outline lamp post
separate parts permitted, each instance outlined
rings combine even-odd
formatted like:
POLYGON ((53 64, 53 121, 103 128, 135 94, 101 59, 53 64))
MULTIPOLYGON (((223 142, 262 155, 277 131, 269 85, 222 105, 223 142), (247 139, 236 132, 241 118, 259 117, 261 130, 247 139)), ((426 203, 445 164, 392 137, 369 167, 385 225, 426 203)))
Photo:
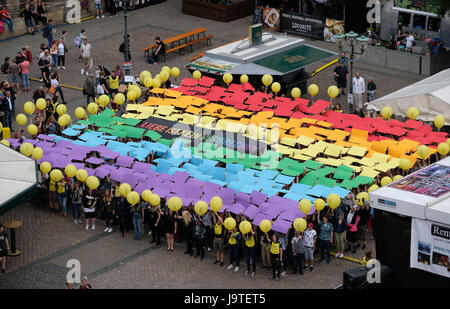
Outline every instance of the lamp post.
MULTIPOLYGON (((349 53, 350 57, 350 93, 353 97, 353 63, 356 62, 355 55, 362 55, 365 51, 369 42, 369 38, 364 36, 360 36, 352 31, 344 35, 340 33, 335 35, 336 43, 341 53, 343 50, 345 53, 349 53), (345 50, 344 47, 345 40, 351 48, 350 50, 345 50), (355 52, 355 46, 357 42, 360 52, 355 52)), ((353 100, 351 105, 349 103, 349 112, 353 114, 353 100)))
MULTIPOLYGON (((129 54, 128 39, 127 20, 129 14, 127 9, 129 0, 125 0, 123 1, 124 5, 124 41, 125 45, 124 62, 129 62, 129 54)), ((127 65, 125 69, 125 75, 130 75, 130 69, 128 65, 127 65)))

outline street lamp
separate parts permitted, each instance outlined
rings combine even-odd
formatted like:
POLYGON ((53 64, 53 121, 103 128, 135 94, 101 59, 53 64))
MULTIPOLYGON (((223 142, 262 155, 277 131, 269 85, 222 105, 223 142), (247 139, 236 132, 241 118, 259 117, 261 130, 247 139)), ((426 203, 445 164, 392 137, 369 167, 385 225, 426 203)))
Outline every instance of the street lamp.
MULTIPOLYGON (((125 42, 124 63, 129 62, 129 55, 128 36, 127 23, 127 19, 129 15, 127 8, 128 6, 128 1, 130 0, 125 0, 123 1, 124 5, 123 4, 124 12, 124 44, 125 42)), ((130 75, 130 70, 129 65, 126 65, 125 70, 125 75, 130 75)))
MULTIPOLYGON (((351 31, 345 35, 340 33, 335 36, 335 42, 341 52, 343 51, 350 54, 350 94, 354 95, 353 94, 353 64, 356 60, 354 56, 355 54, 362 55, 365 51, 369 42, 369 38, 363 36, 359 36, 356 32, 351 31), (350 45, 351 49, 349 50, 344 50, 345 41, 350 45), (355 47, 356 43, 360 51, 358 52, 355 51, 355 47)), ((353 104, 349 104, 349 110, 351 114, 353 111, 353 104)))

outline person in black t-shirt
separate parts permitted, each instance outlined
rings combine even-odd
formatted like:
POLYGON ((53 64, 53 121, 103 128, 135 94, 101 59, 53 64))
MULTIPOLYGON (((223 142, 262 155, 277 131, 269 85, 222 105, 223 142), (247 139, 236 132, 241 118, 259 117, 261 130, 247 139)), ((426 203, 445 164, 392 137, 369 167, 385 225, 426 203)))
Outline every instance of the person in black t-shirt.
POLYGON ((47 89, 50 89, 51 85, 50 68, 50 62, 46 60, 44 62, 44 67, 42 71, 42 76, 44 84, 47 89))
POLYGON ((10 251, 9 243, 7 238, 8 236, 6 232, 4 232, 4 228, 2 224, 0 224, 0 252, 1 272, 5 274, 6 259, 9 249, 10 251))
POLYGON ((340 61, 334 71, 335 77, 335 79, 337 83, 337 86, 340 90, 340 94, 339 92, 338 97, 342 94, 343 95, 345 95, 344 89, 346 88, 347 78, 348 72, 347 68, 343 65, 343 61, 340 61))
POLYGON ((155 44, 156 42, 157 47, 156 51, 152 52, 152 58, 155 64, 157 64, 159 56, 164 55, 166 50, 164 42, 161 41, 160 37, 156 37, 155 40, 155 44))

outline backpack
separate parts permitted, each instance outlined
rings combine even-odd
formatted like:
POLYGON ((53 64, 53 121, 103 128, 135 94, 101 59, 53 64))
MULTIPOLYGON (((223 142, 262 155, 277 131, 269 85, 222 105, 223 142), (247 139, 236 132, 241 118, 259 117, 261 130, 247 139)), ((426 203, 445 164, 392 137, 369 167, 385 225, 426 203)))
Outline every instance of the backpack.
POLYGON ((80 33, 78 36, 76 36, 73 42, 76 47, 80 47, 81 45, 82 37, 80 33))

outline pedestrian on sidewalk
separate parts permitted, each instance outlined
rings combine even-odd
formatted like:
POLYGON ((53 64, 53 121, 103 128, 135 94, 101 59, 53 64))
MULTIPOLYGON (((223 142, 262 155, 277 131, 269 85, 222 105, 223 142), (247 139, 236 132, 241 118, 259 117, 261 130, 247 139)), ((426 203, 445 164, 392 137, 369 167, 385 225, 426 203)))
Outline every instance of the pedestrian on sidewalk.
POLYGON ((362 111, 363 107, 363 98, 366 91, 365 82, 363 78, 364 77, 361 77, 359 72, 356 72, 352 82, 353 90, 353 103, 355 107, 355 109, 359 107, 362 111))
POLYGON ((5 273, 6 261, 6 257, 10 248, 8 240, 8 235, 5 231, 4 233, 4 227, 0 222, 0 255, 1 269, 1 273, 5 273))
POLYGON ((15 100, 13 95, 12 97, 11 91, 7 90, 9 91, 4 92, 4 97, 2 98, 1 105, 1 109, 4 111, 5 115, 5 127, 9 127, 12 131, 13 119, 13 118, 15 111, 15 100))
MULTIPOLYGON (((85 29, 81 29, 80 33, 76 36, 73 42, 76 47, 80 49, 82 44, 83 44, 83 39, 86 38, 86 31, 85 29)), ((81 63, 82 59, 81 53, 78 58, 78 59, 81 63)))
POLYGON ((96 18, 98 19, 102 18, 103 19, 104 17, 102 4, 102 0, 94 0, 94 2, 97 14, 96 18))
POLYGON ((85 83, 83 87, 83 94, 86 95, 86 99, 87 99, 86 103, 86 107, 90 102, 90 97, 95 103, 95 83, 94 78, 92 73, 91 72, 85 82, 85 83))
POLYGON ((23 91, 26 92, 30 91, 30 80, 29 78, 30 62, 26 59, 20 63, 19 68, 20 72, 22 73, 23 87, 24 87, 23 91))
POLYGON ((19 95, 20 91, 20 85, 19 68, 16 58, 14 58, 13 57, 12 62, 9 66, 9 70, 11 87, 16 88, 19 95))
POLYGON ((58 61, 58 42, 55 40, 53 40, 51 45, 50 52, 52 58, 51 65, 52 69, 56 69, 56 68, 58 61))
POLYGON ((47 39, 48 41, 48 46, 50 47, 52 46, 53 38, 53 34, 55 31, 53 28, 53 21, 51 18, 46 25, 43 30, 43 37, 47 39))
POLYGON ((87 76, 88 74, 88 68, 89 68, 91 64, 92 54, 92 49, 90 44, 88 43, 87 38, 83 38, 83 43, 80 48, 80 54, 82 58, 83 62, 83 67, 81 70, 81 74, 82 76, 85 72, 87 76))
POLYGON ((369 77, 368 79, 367 92, 367 102, 370 102, 375 100, 376 99, 376 95, 377 87, 373 79, 373 77, 369 77))
POLYGON ((344 67, 343 61, 340 61, 334 71, 335 79, 335 80, 340 91, 338 95, 338 98, 341 94, 344 95, 345 95, 345 90, 347 82, 348 71, 347 68, 344 67))
POLYGON ((65 70, 66 69, 65 64, 65 55, 68 51, 63 39, 61 38, 59 41, 57 48, 58 49, 57 53, 58 63, 58 71, 61 67, 65 70))

